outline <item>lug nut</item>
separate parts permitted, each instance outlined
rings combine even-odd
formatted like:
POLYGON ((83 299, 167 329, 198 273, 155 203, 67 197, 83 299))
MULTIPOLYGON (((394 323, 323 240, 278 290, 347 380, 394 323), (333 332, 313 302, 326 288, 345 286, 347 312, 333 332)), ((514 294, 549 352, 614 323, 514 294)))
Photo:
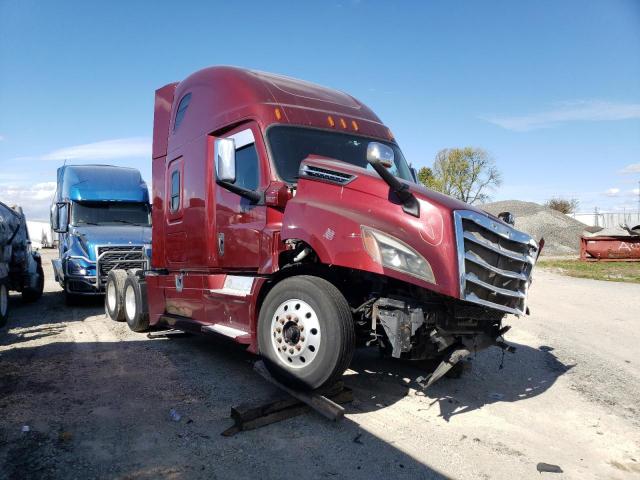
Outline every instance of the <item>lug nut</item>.
POLYGON ((300 345, 296 345, 296 350, 300 351, 301 350, 301 346, 300 345))
POLYGON ((294 353, 294 349, 292 348, 290 348, 289 351, 290 354, 293 354, 294 353))
POLYGON ((277 327, 276 330, 277 333, 280 333, 281 332, 281 328, 279 327, 277 327))
POLYGON ((281 319, 279 320, 281 324, 284 324, 285 322, 285 320, 283 319, 281 319))
POLYGON ((304 342, 305 341, 305 337, 303 336, 301 336, 300 339, 301 342, 304 342))
POLYGON ((278 343, 281 343, 282 341, 282 337, 278 337, 277 340, 278 343))
POLYGON ((300 325, 299 328, 299 329, 301 332, 304 331, 304 325, 300 325))

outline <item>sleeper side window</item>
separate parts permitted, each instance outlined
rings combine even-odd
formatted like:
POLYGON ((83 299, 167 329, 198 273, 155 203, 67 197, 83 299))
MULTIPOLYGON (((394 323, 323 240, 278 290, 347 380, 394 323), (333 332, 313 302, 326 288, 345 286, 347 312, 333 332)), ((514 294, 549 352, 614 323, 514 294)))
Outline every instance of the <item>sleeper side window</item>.
POLYGON ((170 208, 171 212, 175 212, 179 209, 180 205, 180 170, 174 170, 171 176, 170 202, 170 208))
POLYGON ((179 127, 185 115, 187 109, 189 105, 191 97, 191 93, 186 93, 181 100, 178 106, 175 117, 173 131, 175 132, 179 127))

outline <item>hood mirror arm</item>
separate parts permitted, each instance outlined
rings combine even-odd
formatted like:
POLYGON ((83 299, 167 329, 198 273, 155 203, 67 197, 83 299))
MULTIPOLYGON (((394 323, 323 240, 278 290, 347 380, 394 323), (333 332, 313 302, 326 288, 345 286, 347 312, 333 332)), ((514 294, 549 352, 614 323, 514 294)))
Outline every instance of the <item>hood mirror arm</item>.
POLYGON ((379 160, 369 160, 369 162, 382 179, 389 185, 390 189, 394 192, 401 202, 403 207, 403 211, 418 218, 420 217, 420 205, 416 198, 410 190, 408 185, 401 182, 392 174, 388 170, 379 160))
POLYGON ((219 180, 218 179, 217 183, 224 188, 242 197, 246 198, 255 204, 261 202, 263 195, 256 191, 247 189, 225 181, 219 180))

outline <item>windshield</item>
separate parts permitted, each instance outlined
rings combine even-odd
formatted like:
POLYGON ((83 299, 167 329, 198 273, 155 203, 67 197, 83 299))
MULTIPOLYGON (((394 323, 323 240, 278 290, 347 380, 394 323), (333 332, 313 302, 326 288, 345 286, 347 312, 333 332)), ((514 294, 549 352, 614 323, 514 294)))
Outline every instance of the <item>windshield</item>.
POLYGON ((145 203, 133 202, 76 202, 72 204, 71 213, 71 224, 75 226, 88 225, 110 225, 123 224, 150 226, 150 212, 149 205, 145 203))
POLYGON ((410 170, 397 144, 345 133, 297 127, 283 126, 274 126, 268 129, 267 135, 276 169, 280 177, 285 181, 291 183, 296 183, 298 178, 300 163, 308 156, 313 154, 343 161, 373 171, 373 169, 366 159, 367 146, 370 141, 380 142, 392 148, 394 152, 394 165, 388 170, 394 175, 402 179, 413 182, 410 170))

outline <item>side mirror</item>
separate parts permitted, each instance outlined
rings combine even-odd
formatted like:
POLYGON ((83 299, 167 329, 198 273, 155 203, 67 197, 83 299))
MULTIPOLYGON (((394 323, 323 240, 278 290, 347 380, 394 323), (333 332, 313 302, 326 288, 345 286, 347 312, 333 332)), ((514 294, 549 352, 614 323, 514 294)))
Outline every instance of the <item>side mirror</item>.
POLYGON ((214 151, 214 157, 216 162, 217 179, 222 182, 233 183, 236 179, 235 140, 228 138, 219 138, 215 140, 214 151))
POLYGON ((66 202, 57 202, 52 209, 52 219, 51 217, 52 229, 57 233, 65 233, 68 231, 69 211, 69 204, 66 202))
POLYGON ((372 164, 377 162, 381 163, 384 167, 388 168, 392 167, 394 160, 394 153, 392 148, 384 144, 377 142, 370 142, 367 147, 367 161, 372 164))

